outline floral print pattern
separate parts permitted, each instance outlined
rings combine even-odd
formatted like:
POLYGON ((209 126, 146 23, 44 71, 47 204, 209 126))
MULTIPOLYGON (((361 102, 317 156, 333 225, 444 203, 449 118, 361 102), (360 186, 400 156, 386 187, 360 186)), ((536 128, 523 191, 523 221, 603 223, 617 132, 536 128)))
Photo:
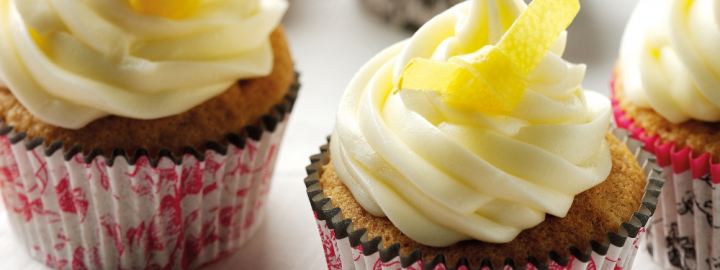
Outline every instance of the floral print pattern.
POLYGON ((279 124, 274 132, 264 132, 260 140, 247 139, 243 149, 229 144, 226 155, 209 150, 204 153, 204 160, 198 160, 194 155, 185 155, 179 165, 168 158, 162 158, 154 167, 147 156, 140 157, 135 164, 129 164, 124 157, 117 157, 110 166, 102 155, 87 163, 81 153, 66 161, 60 150, 48 156, 40 146, 28 151, 24 143, 12 144, 7 136, 0 137, 0 189, 11 223, 18 225, 14 228, 32 256, 54 269, 183 269, 194 268, 209 263, 229 254, 249 238, 258 227, 269 188, 277 152, 285 126, 284 122, 279 124))

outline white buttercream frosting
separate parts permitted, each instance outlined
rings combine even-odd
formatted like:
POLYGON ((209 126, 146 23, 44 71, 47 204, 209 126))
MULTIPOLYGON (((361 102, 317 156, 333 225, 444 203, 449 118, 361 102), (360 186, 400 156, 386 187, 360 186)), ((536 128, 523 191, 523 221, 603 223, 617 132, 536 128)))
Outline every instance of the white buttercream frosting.
POLYGON ((713 0, 642 0, 635 10, 627 27, 623 40, 620 59, 620 70, 626 95, 630 101, 639 106, 651 108, 673 123, 681 123, 691 119, 706 121, 720 121, 720 2, 713 0))
POLYGON ((450 107, 432 92, 393 90, 403 69, 410 60, 418 57, 446 61, 452 57, 481 54, 498 41, 526 6, 522 0, 472 0, 458 5, 431 20, 410 39, 385 50, 364 66, 350 83, 340 104, 336 128, 332 136, 330 152, 335 170, 360 204, 373 215, 386 217, 405 234, 419 243, 430 246, 447 246, 459 241, 473 239, 495 243, 510 242, 523 230, 537 225, 545 219, 546 214, 562 217, 566 215, 576 195, 604 181, 610 173, 611 163, 609 148, 604 138, 610 122, 611 108, 609 100, 598 94, 584 91, 581 86, 586 69, 584 65, 572 64, 562 59, 566 38, 565 34, 527 79, 528 89, 518 107, 509 115, 492 115, 450 107), (468 39, 483 39, 482 47, 468 48, 468 39))
POLYGON ((268 75, 272 71, 273 56, 269 35, 278 25, 287 7, 286 0, 205 0, 192 15, 181 19, 172 19, 144 14, 132 9, 127 0, 0 0, 0 77, 18 100, 33 114, 43 121, 57 126, 76 129, 106 115, 114 115, 139 119, 154 119, 182 113, 223 92, 237 80, 268 75))

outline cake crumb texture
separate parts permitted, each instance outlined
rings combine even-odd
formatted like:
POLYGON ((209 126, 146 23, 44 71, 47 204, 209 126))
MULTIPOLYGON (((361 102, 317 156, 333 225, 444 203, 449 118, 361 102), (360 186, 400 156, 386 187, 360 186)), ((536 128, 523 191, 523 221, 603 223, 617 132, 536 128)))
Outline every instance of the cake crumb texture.
POLYGON ((643 128, 648 134, 653 136, 657 135, 664 142, 671 142, 675 144, 677 149, 688 147, 696 154, 710 153, 715 158, 720 157, 720 123, 714 123, 695 120, 690 120, 680 124, 675 124, 670 122, 651 108, 642 108, 637 106, 627 99, 624 92, 624 88, 623 79, 620 72, 616 70, 615 92, 614 95, 619 101, 620 108, 632 119, 637 126, 643 128))
POLYGON ((257 123, 262 116, 270 112, 273 107, 281 102, 295 80, 294 66, 283 29, 279 27, 271 34, 270 39, 274 53, 274 63, 272 72, 268 76, 239 81, 222 94, 181 114, 153 120, 142 120, 113 116, 101 118, 78 130, 65 129, 42 122, 23 107, 8 89, 0 89, 0 119, 20 132, 26 132, 29 138, 44 138, 47 144, 59 141, 64 143, 67 147, 81 146, 84 152, 96 149, 102 150, 106 155, 117 149, 122 149, 129 153, 133 153, 140 148, 155 153, 165 148, 179 154, 186 146, 201 150, 207 142, 226 143, 226 136, 231 133, 240 133, 247 126, 257 123))
POLYGON ((571 255, 568 248, 576 247, 583 251, 590 250, 589 241, 596 241, 603 244, 607 242, 609 232, 618 232, 621 224, 630 220, 634 212, 640 208, 646 182, 643 171, 627 147, 609 133, 606 137, 611 149, 613 167, 610 175, 604 182, 576 196, 568 215, 564 219, 548 215, 545 221, 536 227, 524 231, 512 242, 504 244, 493 244, 476 241, 466 241, 444 248, 437 248, 421 245, 401 233, 386 217, 374 217, 362 208, 336 174, 332 162, 323 167, 320 182, 325 195, 330 198, 334 207, 340 207, 345 218, 350 218, 355 229, 367 227, 369 239, 381 237, 386 248, 395 243, 401 243, 401 254, 405 256, 416 250, 422 251, 424 262, 430 262, 438 255, 443 254, 448 264, 453 265, 462 258, 467 258, 473 266, 479 265, 484 258, 489 258, 495 267, 502 265, 506 258, 513 259, 516 265, 524 265, 530 256, 542 262, 547 261, 549 252, 554 251, 568 259, 571 255))

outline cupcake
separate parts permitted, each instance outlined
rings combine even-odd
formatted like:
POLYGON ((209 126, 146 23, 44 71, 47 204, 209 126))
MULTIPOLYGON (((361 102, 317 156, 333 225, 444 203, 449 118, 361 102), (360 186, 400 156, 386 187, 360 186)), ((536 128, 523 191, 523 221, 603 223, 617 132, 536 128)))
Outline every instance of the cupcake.
POLYGON ((0 188, 13 230, 32 257, 56 269, 181 269, 194 268, 221 258, 241 246, 259 226, 274 165, 289 113, 298 90, 297 78, 280 21, 288 6, 284 0, 220 1, 183 0, 179 1, 103 0, 54 2, 9 0, 0 2, 0 135, 0 188))
POLYGON ((717 72, 720 68, 720 5, 715 1, 685 1, 663 0, 659 1, 640 1, 629 22, 623 40, 618 64, 614 75, 613 86, 615 119, 619 126, 632 132, 634 137, 646 142, 646 149, 656 155, 658 163, 663 169, 667 182, 663 190, 659 214, 652 226, 649 248, 656 262, 668 268, 693 269, 720 269, 720 218, 717 214, 720 208, 720 168, 716 163, 720 153, 720 77, 717 72))
POLYGON ((362 4, 373 13, 383 18, 390 23, 400 25, 409 29, 417 29, 436 15, 464 0, 394 0, 390 1, 384 0, 361 0, 362 4))
POLYGON ((330 269, 532 269, 629 269, 646 224, 652 216, 659 187, 662 183, 650 162, 651 156, 639 150, 641 144, 609 129, 612 115, 611 102, 600 94, 584 91, 581 86, 586 67, 562 60, 566 37, 565 30, 579 10, 579 1, 535 0, 528 6, 521 0, 472 0, 458 5, 432 19, 411 38, 381 52, 362 68, 350 83, 340 104, 336 128, 322 152, 312 157, 305 182, 330 269))

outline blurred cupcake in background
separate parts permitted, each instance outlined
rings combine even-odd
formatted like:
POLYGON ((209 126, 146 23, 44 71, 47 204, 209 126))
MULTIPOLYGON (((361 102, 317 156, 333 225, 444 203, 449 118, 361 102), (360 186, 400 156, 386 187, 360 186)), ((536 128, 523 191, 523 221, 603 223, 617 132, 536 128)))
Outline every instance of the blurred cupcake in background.
POLYGON ((293 63, 280 22, 288 4, 283 0, 253 0, 247 1, 149 0, 30 1, 9 0, 0 2, 0 116, 2 123, 0 142, 0 188, 15 233, 33 257, 56 269, 182 269, 198 267, 228 255, 248 239, 259 226, 274 164, 289 114, 299 88, 293 63))
POLYGON ((720 167, 717 163, 720 152, 720 3, 712 0, 687 1, 677 0, 642 0, 638 5, 626 29, 613 84, 615 119, 619 126, 632 132, 634 137, 645 142, 647 150, 655 154, 667 180, 658 209, 658 216, 652 226, 649 247, 654 259, 664 267, 682 269, 720 269, 720 261, 720 167))
POLYGON ((390 1, 386 0, 360 0, 369 10, 383 18, 390 23, 400 25, 409 29, 417 29, 433 17, 456 4, 465 0, 394 0, 390 1))
POLYGON ((410 39, 388 48, 369 61, 350 82, 341 101, 335 131, 321 153, 312 157, 305 183, 319 228, 329 269, 630 269, 646 223, 652 218, 660 182, 651 164, 643 169, 651 155, 639 152, 640 144, 621 133, 614 134, 609 130, 612 114, 611 101, 600 94, 583 90, 586 66, 570 63, 562 58, 566 40, 565 30, 579 10, 579 0, 535 0, 529 6, 519 0, 472 0, 455 6, 429 21, 410 39))

